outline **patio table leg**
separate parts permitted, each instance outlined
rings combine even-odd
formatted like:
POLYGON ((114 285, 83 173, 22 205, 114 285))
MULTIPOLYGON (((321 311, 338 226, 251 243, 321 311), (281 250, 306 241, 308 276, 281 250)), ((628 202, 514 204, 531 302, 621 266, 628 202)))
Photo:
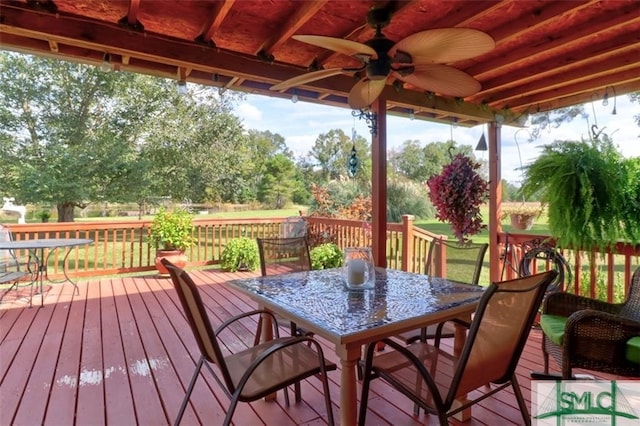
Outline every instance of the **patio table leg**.
POLYGON ((336 345, 336 350, 337 354, 340 358, 341 363, 340 400, 340 424, 348 426, 357 424, 357 389, 356 366, 361 354, 361 344, 350 344, 346 345, 336 345))

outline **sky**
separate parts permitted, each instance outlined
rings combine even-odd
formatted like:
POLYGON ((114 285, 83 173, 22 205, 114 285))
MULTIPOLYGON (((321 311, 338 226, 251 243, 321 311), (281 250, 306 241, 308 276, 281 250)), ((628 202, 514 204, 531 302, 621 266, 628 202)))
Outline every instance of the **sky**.
MULTIPOLYGON (((563 123, 560 127, 543 131, 540 138, 530 143, 528 130, 509 126, 502 126, 502 178, 517 185, 522 181, 522 172, 519 168, 532 162, 540 152, 540 147, 556 140, 575 140, 588 139, 591 125, 595 124, 612 138, 622 154, 627 157, 640 156, 640 129, 633 120, 633 114, 640 114, 640 107, 623 95, 617 97, 617 115, 612 115, 613 101, 611 96, 608 106, 603 106, 600 99, 585 105, 585 110, 589 115, 588 119, 576 118, 570 123, 563 123)), ((319 135, 333 129, 341 129, 350 137, 354 128, 357 134, 370 139, 370 133, 365 121, 352 117, 350 109, 318 105, 299 101, 294 104, 291 100, 255 95, 246 95, 246 99, 236 106, 235 112, 243 121, 245 129, 268 130, 283 136, 288 146, 297 158, 308 153, 319 135)), ((387 150, 399 148, 405 140, 418 140, 424 145, 432 142, 454 140, 458 143, 475 147, 484 130, 486 136, 487 126, 462 127, 392 116, 387 116, 387 150)), ((476 157, 487 160, 487 152, 476 152, 476 157)))

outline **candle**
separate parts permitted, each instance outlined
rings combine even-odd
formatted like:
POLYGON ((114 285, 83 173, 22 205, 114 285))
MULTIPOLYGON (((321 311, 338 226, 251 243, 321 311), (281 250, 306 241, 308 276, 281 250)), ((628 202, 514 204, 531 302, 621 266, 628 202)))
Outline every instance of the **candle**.
POLYGON ((365 283, 365 275, 366 265, 364 260, 358 259, 353 259, 348 262, 347 269, 347 275, 348 283, 352 285, 357 285, 365 283))

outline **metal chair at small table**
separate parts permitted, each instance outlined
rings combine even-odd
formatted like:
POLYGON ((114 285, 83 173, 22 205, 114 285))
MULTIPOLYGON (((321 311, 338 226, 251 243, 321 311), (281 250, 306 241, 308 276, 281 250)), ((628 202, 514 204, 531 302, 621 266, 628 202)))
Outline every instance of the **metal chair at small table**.
POLYGON ((37 269, 35 277, 31 284, 30 307, 32 306, 33 289, 33 285, 40 284, 41 304, 41 308, 44 304, 44 295, 43 291, 45 278, 50 281, 47 272, 47 266, 51 255, 57 248, 65 248, 67 250, 63 258, 63 266, 64 282, 68 281, 73 285, 77 294, 79 294, 79 290, 76 283, 69 277, 66 266, 68 257, 71 252, 71 247, 80 246, 93 243, 93 239, 79 238, 59 238, 57 239, 38 239, 0 242, 0 250, 28 250, 35 259, 37 265, 37 269), (49 250, 46 254, 44 250, 49 250))

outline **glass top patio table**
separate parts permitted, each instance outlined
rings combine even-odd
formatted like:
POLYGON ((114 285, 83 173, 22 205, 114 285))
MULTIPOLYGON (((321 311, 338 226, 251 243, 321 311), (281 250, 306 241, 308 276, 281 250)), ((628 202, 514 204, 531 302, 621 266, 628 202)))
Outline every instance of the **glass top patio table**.
MULTIPOLYGON (((262 307, 277 313, 306 329, 334 343, 341 362, 340 425, 356 424, 356 408, 357 404, 355 366, 360 356, 361 346, 403 332, 417 329, 423 326, 459 317, 470 318, 485 288, 459 283, 441 278, 389 269, 377 268, 374 289, 351 290, 346 287, 341 268, 251 278, 229 281, 230 285, 256 301, 262 307)), ((457 334, 456 339, 464 340, 464 332, 457 334)), ((461 342, 456 341, 454 348, 461 348, 461 342)))
POLYGON ((321 327, 333 335, 345 337, 373 328, 413 320, 417 317, 449 310, 455 307, 478 301, 485 288, 458 283, 441 278, 389 269, 377 268, 375 288, 358 290, 351 290, 346 287, 340 268, 234 280, 229 283, 237 288, 260 297, 270 305, 274 303, 297 318, 321 327))

